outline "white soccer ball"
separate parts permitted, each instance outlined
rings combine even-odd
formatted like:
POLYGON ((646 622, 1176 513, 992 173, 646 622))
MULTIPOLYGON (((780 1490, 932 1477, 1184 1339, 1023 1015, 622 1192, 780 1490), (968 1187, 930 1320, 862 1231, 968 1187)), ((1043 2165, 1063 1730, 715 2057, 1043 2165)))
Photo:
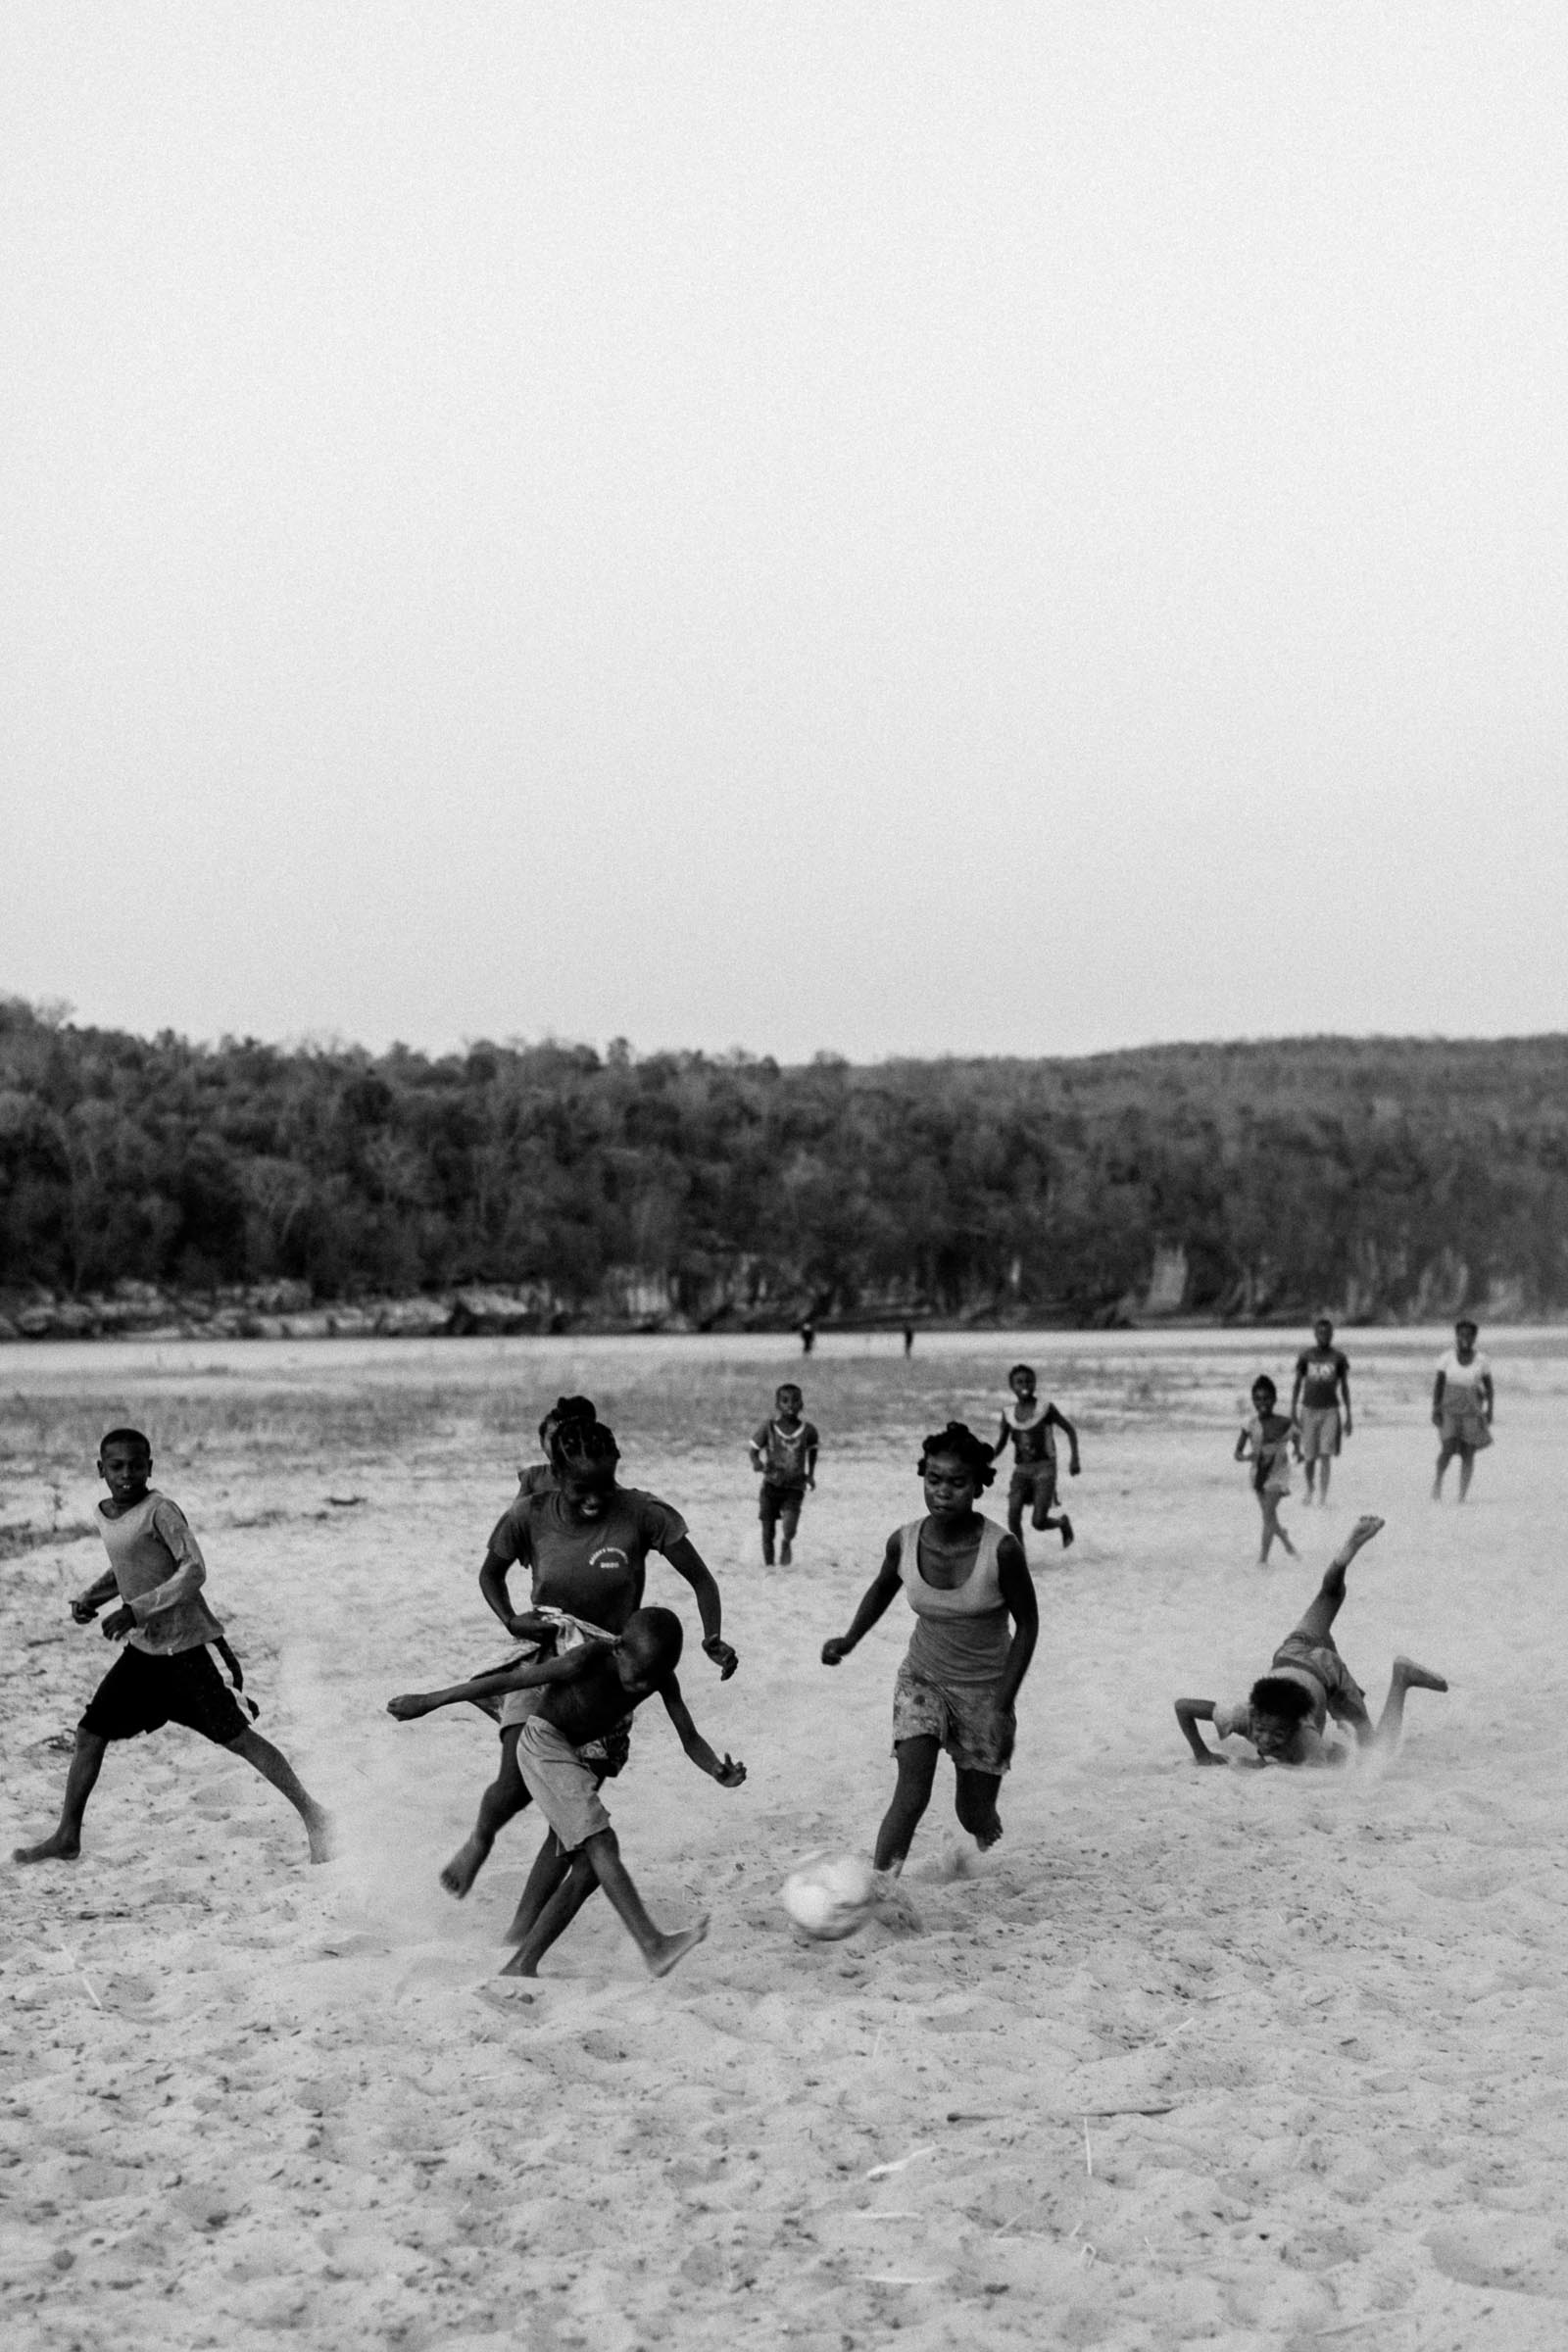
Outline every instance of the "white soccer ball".
POLYGON ((853 1934, 879 1910, 882 1894, 878 1876, 869 1861, 856 1854, 833 1854, 823 1851, 808 1856, 782 1884, 781 1903, 794 1923, 813 1940, 839 1940, 853 1934))

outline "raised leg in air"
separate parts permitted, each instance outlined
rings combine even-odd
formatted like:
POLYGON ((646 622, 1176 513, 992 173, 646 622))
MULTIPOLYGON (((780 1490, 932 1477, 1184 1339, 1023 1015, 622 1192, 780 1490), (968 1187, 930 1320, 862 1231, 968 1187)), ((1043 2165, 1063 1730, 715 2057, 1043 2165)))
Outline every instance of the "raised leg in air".
POLYGON ((1374 1744, 1380 1751, 1391 1753, 1396 1750, 1401 1734, 1405 1694, 1411 1689, 1426 1689, 1445 1693, 1449 1689, 1446 1679, 1420 1666, 1406 1657, 1400 1656, 1395 1659, 1390 1689, 1375 1734, 1374 1744))
POLYGON ((1297 1630, 1314 1640, 1321 1640, 1329 1634, 1346 1597, 1348 1569, 1357 1552, 1381 1531, 1385 1523, 1381 1517, 1368 1514, 1359 1519, 1334 1557, 1325 1573, 1316 1595, 1297 1630))

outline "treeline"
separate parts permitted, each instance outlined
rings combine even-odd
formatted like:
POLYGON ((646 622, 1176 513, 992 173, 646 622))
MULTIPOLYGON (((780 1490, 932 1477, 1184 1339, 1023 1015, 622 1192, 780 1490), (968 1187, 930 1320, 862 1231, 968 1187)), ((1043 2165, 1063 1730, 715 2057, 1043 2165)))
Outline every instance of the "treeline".
POLYGON ((1317 1040, 1153 1049, 1074 1060, 946 1060, 855 1067, 828 1055, 797 1068, 747 1057, 512 1042, 446 1056, 154 1038, 76 1027, 16 1002, 0 1005, 0 1288, 8 1297, 107 1294, 119 1283, 188 1292, 283 1282, 321 1301, 506 1288, 543 1324, 588 1317, 706 1324, 843 1315, 1052 1316, 1087 1322, 1136 1311, 1260 1316, 1327 1304, 1345 1316, 1556 1311, 1568 1303, 1568 1038, 1484 1042, 1317 1040))

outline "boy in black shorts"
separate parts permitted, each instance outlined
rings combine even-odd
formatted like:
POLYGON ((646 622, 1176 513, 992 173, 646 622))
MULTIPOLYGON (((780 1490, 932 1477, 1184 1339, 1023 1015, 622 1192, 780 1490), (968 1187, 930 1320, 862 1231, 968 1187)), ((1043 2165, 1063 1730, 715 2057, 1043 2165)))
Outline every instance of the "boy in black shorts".
POLYGON ((775 1530, 780 1538, 779 1564, 789 1565, 806 1491, 812 1489, 820 1437, 814 1425, 804 1418, 802 1390, 796 1384, 782 1384, 775 1392, 775 1418, 759 1426, 748 1445, 753 1469, 760 1473, 760 1511, 763 1564, 774 1565, 775 1530))
POLYGON ((1230 1760, 1206 1743, 1197 1726, 1207 1720, 1220 1740, 1237 1736, 1252 1744, 1257 1764, 1342 1765, 1350 1751, 1323 1737, 1329 1717, 1351 1730, 1359 1748, 1376 1746, 1390 1753, 1398 1744, 1406 1694, 1412 1687, 1446 1691, 1446 1681, 1403 1656, 1395 1658, 1388 1697, 1375 1729, 1367 1711, 1364 1694, 1337 1649, 1331 1629, 1346 1596, 1346 1574, 1355 1554, 1383 1529, 1383 1519, 1370 1515, 1360 1519, 1331 1563, 1305 1615, 1275 1652, 1268 1675, 1254 1683, 1247 1698, 1229 1707, 1209 1699, 1184 1698, 1175 1701, 1176 1717, 1197 1764, 1213 1766, 1230 1760))
POLYGON ((102 1439, 97 1467, 111 1494, 98 1507, 98 1527, 110 1555, 110 1569, 71 1603, 73 1618, 85 1626, 117 1594, 121 1604, 102 1622, 103 1635, 127 1643, 100 1685, 78 1725, 59 1825, 51 1837, 12 1854, 19 1864, 78 1858, 82 1818, 110 1743, 179 1723, 246 1760, 294 1806, 307 1827, 312 1862, 326 1861, 330 1853, 328 1815, 307 1792, 283 1755, 250 1725, 210 1653, 215 1645, 234 1667, 220 1625, 200 1595, 206 1565, 181 1510, 149 1485, 153 1455, 144 1434, 118 1428, 102 1439))

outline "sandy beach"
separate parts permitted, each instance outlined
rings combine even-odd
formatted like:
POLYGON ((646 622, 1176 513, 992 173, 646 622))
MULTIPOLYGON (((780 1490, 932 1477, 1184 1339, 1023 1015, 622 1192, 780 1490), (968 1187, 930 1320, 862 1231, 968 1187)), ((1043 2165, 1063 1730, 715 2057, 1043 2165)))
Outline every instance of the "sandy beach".
MULTIPOLYGON (((73 1726, 110 1653, 64 1606, 100 1569, 92 1458, 101 1428, 130 1418, 153 1434, 157 1484, 187 1508, 267 1731, 340 1816, 340 1857, 313 1871, 294 1815, 239 1763, 175 1730, 110 1754, 77 1866, 4 1871, 0 2324, 24 2352, 248 2345, 633 2348, 1087 2345, 1145 2352, 1193 2341, 1232 2352, 1375 2338, 1381 2352, 1556 2352, 1568 2336, 1568 1881, 1561 1835, 1568 1734, 1568 1602, 1560 1564, 1568 1335, 1484 1332, 1498 1377, 1497 1436, 1464 1510, 1429 1503, 1431 1373, 1443 1333, 1348 1333, 1358 1417, 1326 1509, 1285 1508, 1302 1559, 1256 1568, 1256 1511, 1229 1452, 1253 1371, 1287 1381, 1299 1335, 1016 1336, 826 1343, 808 1364, 779 1341, 0 1348, 3 1850, 53 1822, 73 1726), (618 1430, 625 1480, 676 1502, 719 1579, 741 1672, 723 1685, 692 1642, 681 1679, 700 1729, 751 1771, 735 1793, 693 1773, 656 1707, 610 1800, 627 1858, 662 1925, 711 1913, 710 1939, 661 1984, 597 1902, 526 1988, 496 1985, 500 1936, 539 1834, 525 1815, 461 1906, 435 1884, 492 1766, 494 1734, 471 1710, 399 1728, 383 1702, 499 1655, 474 1574, 545 1402, 583 1386, 618 1430), (835 1675, 819 1667, 895 1525, 918 1512, 917 1438, 956 1412, 986 1428, 1018 1354, 1082 1429, 1074 1549, 1033 1544, 1043 1622, 996 1854, 966 1869, 945 1766, 906 1882, 922 1925, 812 1947, 782 1915, 778 1884, 809 1847, 867 1849, 892 1783, 888 1706, 908 1614, 894 1612, 835 1675), (1361 1510, 1389 1524, 1353 1570, 1339 1642, 1376 1707, 1400 1648, 1449 1676, 1449 1695, 1414 1694, 1395 1764, 1335 1774, 1193 1770, 1170 1712, 1176 1693, 1241 1696, 1361 1510), (825 1447, 793 1568, 762 1571, 744 1442, 782 1376, 801 1377, 825 1447)), ((656 1560, 649 1591, 696 1624, 687 1590, 656 1560)))

